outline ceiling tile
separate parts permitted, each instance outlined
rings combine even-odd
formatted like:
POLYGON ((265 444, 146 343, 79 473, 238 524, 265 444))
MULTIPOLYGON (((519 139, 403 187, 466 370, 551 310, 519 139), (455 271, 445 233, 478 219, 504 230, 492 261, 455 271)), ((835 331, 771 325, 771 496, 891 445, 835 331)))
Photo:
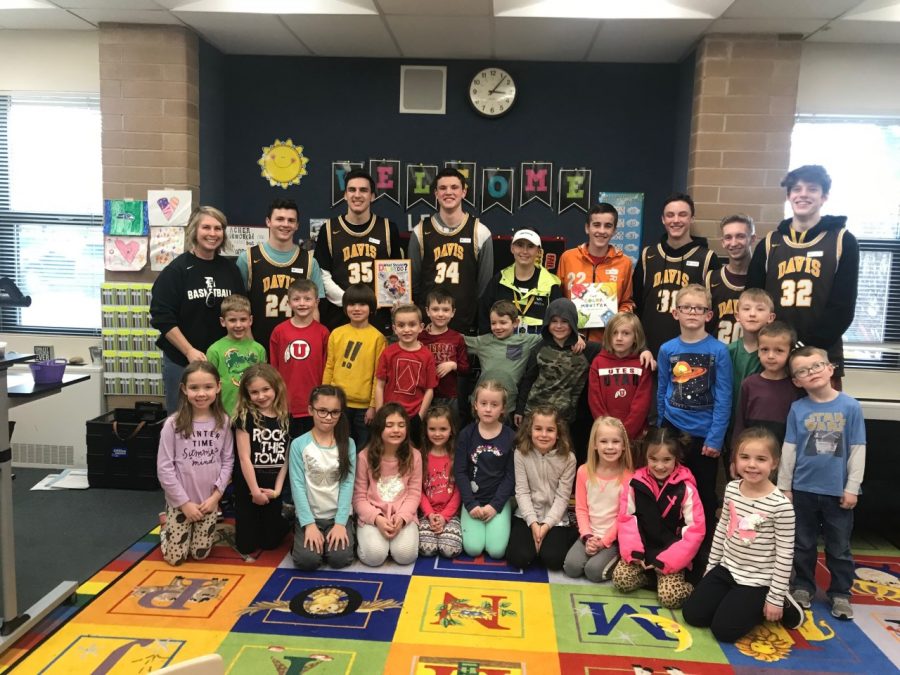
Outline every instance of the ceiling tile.
POLYGON ((517 18, 499 18, 494 21, 495 58, 504 59, 546 61, 580 61, 585 59, 600 22, 595 20, 517 18))
POLYGON ((232 54, 283 55, 309 55, 309 52, 280 20, 276 15, 240 14, 231 13, 223 14, 200 12, 176 12, 175 15, 198 32, 208 41, 224 53, 232 54))
POLYGON ((821 30, 807 39, 813 42, 884 44, 900 44, 900 22, 879 22, 840 20, 831 23, 827 30, 821 30))
POLYGON ((471 17, 437 17, 387 16, 386 20, 400 47, 401 56, 410 58, 481 59, 492 58, 491 39, 491 19, 471 17))
POLYGON ((842 19, 855 20, 888 21, 900 21, 900 1, 896 0, 865 0, 856 8, 842 17, 842 19))
POLYGON ((494 0, 494 12, 496 17, 573 18, 586 18, 602 20, 622 19, 651 20, 658 18, 671 19, 701 19, 717 18, 731 5, 733 0, 642 0, 638 2, 623 2, 619 0, 604 0, 600 2, 596 0, 589 4, 582 0, 494 0))
POLYGON ((135 10, 159 10, 164 9, 161 4, 152 0, 53 0, 54 4, 67 9, 112 9, 135 10))
POLYGON ((173 14, 166 10, 159 9, 153 10, 129 9, 71 9, 70 11, 85 20, 95 25, 101 22, 147 24, 184 25, 173 14))
POLYGON ((379 0, 378 4, 383 14, 390 15, 421 15, 460 16, 493 16, 493 5, 492 0, 448 0, 444 2, 436 2, 432 0, 379 0))
POLYGON ((287 15, 281 17, 284 22, 314 54, 320 56, 389 58, 401 56, 384 23, 384 18, 377 16, 341 16, 287 15))
POLYGON ((745 33, 782 34, 786 33, 808 35, 825 25, 828 20, 824 19, 746 18, 748 19, 720 18, 712 23, 706 33, 745 33))
POLYGON ((0 26, 7 29, 40 30, 90 30, 95 28, 91 24, 62 9, 2 9, 0 13, 0 26))
POLYGON ((736 0, 724 13, 722 18, 804 18, 827 19, 835 18, 860 4, 862 0, 736 0))
POLYGON ((600 32, 588 57, 589 61, 604 62, 667 63, 677 62, 683 58, 711 24, 712 20, 682 20, 678 21, 656 20, 618 20, 602 22, 600 32))

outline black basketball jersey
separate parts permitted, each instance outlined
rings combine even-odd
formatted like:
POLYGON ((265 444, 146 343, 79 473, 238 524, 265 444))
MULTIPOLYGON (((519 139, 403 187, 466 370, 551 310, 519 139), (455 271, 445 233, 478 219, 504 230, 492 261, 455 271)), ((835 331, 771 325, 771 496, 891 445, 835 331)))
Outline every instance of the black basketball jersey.
POLYGON ((421 281, 420 285, 423 297, 414 299, 418 304, 423 305, 429 292, 439 285, 445 287, 454 298, 456 311, 450 327, 464 334, 468 334, 475 323, 478 293, 477 281, 478 271, 476 240, 476 231, 478 219, 467 214, 464 222, 450 234, 444 234, 436 229, 431 217, 423 217, 421 246, 422 254, 421 281))
POLYGON ((343 289, 354 283, 364 283, 371 284, 374 291, 374 260, 392 258, 389 222, 387 218, 379 218, 373 215, 366 229, 358 233, 348 227, 341 216, 329 220, 325 228, 325 234, 332 260, 331 275, 334 282, 343 289))
POLYGON ((247 256, 249 297, 253 319, 252 329, 255 340, 261 344, 268 350, 270 336, 276 326, 292 316, 292 311, 288 303, 288 289, 294 280, 300 278, 310 278, 312 267, 312 251, 305 251, 297 247, 294 257, 287 264, 278 264, 267 256, 262 245, 254 245, 248 249, 247 256))
POLYGON ((712 297, 713 320, 707 325, 707 331, 726 345, 739 339, 742 335, 743 330, 736 320, 736 316, 739 296, 745 289, 746 275, 739 275, 740 279, 734 279, 724 266, 722 268, 708 272, 706 276, 706 286, 712 297))
MULTIPOLYGON (((823 315, 831 291, 834 277, 839 265, 846 228, 824 230, 809 241, 795 242, 777 230, 768 234, 764 242, 766 249, 766 290, 772 295, 775 305, 777 318, 789 323, 796 329, 799 341, 809 344, 808 337, 817 323, 829 320, 823 315)), ((838 340, 834 354, 828 353, 833 358, 840 358, 842 343, 838 340)))
POLYGON ((656 355, 661 345, 679 334, 679 325, 672 315, 676 302, 677 291, 692 283, 703 284, 713 258, 714 253, 704 246, 698 244, 689 248, 684 255, 676 257, 667 255, 661 243, 654 246, 648 246, 642 251, 643 281, 642 312, 641 319, 648 343, 648 348, 656 355))

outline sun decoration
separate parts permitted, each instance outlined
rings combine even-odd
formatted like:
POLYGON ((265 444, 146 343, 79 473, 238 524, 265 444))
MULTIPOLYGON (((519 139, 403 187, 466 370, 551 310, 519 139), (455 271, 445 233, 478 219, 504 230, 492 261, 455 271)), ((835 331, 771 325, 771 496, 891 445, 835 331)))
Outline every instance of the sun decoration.
POLYGON ((299 184, 302 177, 307 175, 306 166, 309 160, 303 154, 303 145, 295 146, 290 138, 283 142, 277 138, 273 144, 262 148, 262 155, 257 163, 262 168, 261 176, 269 181, 271 186, 280 186, 286 190, 290 184, 299 184))
POLYGON ((757 660, 770 663, 782 660, 790 655, 792 643, 789 637, 781 635, 766 625, 758 625, 749 633, 735 643, 735 647, 743 654, 757 660))

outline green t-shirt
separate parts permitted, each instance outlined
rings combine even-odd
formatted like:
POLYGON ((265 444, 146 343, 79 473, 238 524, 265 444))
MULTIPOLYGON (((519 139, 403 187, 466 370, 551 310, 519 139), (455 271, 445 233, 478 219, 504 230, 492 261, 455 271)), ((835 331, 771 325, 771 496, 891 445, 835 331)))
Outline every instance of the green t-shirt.
POLYGON ((237 401, 239 384, 243 372, 252 365, 259 363, 266 363, 266 352, 263 346, 251 339, 235 340, 227 336, 213 343, 207 351, 207 359, 219 372, 221 380, 221 397, 223 405, 227 414, 233 417, 237 401))
POLYGON ((740 392, 743 380, 750 375, 761 372, 762 368, 758 355, 758 351, 748 352, 744 346, 743 338, 739 338, 738 340, 731 342, 728 346, 729 355, 731 359, 733 371, 733 401, 732 420, 738 409, 740 392))
POLYGON ((468 353, 476 355, 480 360, 481 372, 478 382, 489 379, 499 380, 507 391, 506 413, 511 414, 515 408, 518 385, 522 378, 531 350, 542 341, 541 334, 526 334, 518 333, 502 340, 489 333, 473 337, 464 337, 468 353))

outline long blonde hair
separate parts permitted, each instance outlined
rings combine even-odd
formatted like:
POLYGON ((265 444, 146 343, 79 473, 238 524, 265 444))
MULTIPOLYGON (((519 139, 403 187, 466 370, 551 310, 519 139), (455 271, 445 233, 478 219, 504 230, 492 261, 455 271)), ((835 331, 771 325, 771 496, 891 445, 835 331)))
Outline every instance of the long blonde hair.
POLYGON ((641 322, 638 316, 630 312, 620 312, 611 318, 607 323, 604 329, 603 342, 603 348, 610 353, 614 353, 612 342, 613 332, 622 324, 630 324, 634 334, 634 344, 632 350, 632 354, 639 354, 647 349, 645 333, 641 322))
MULTIPOLYGON (((203 372, 213 376, 217 384, 220 383, 220 376, 218 371, 212 364, 207 361, 196 360, 189 363, 184 370, 180 381, 178 403, 175 414, 174 424, 176 432, 184 438, 189 438, 193 432, 193 408, 188 399, 185 390, 189 376, 196 372, 203 372)), ((215 421, 215 429, 222 429, 226 426, 228 418, 221 401, 221 395, 218 394, 210 407, 210 411, 215 421)))
POLYGON ((623 443, 623 451, 619 461, 621 476, 626 472, 633 473, 634 465, 632 454, 627 432, 622 422, 617 418, 610 416, 601 416, 595 420, 590 432, 587 453, 588 480, 596 480, 596 474, 599 467, 599 454, 596 449, 596 443, 600 427, 605 426, 614 428, 620 433, 623 443))
POLYGON ((235 418, 245 428, 248 414, 253 421, 254 426, 260 426, 262 422, 260 412, 250 399, 249 388, 251 381, 257 378, 264 380, 273 390, 275 394, 272 405, 281 426, 286 429, 290 426, 290 416, 285 383, 279 372, 271 365, 264 363, 257 363, 247 368, 242 374, 238 389, 238 397, 235 412, 235 418))

